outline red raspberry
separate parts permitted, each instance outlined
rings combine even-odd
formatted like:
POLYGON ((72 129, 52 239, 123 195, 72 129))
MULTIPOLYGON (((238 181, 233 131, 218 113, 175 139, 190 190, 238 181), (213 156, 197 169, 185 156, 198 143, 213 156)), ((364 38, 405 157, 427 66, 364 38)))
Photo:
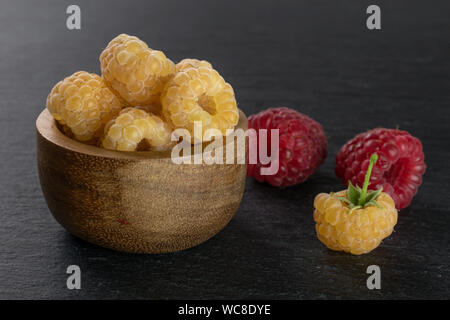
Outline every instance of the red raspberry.
POLYGON ((347 186, 349 180, 354 185, 362 185, 364 181, 364 176, 369 164, 370 156, 374 153, 379 154, 379 159, 373 169, 370 181, 369 189, 376 189, 383 188, 383 192, 387 193, 394 199, 396 206, 399 210, 408 206, 413 198, 422 182, 422 176, 426 169, 421 142, 406 131, 391 129, 377 128, 357 135, 343 146, 336 157, 336 166, 335 173, 347 186))
MULTIPOLYGON (((277 173, 273 175, 261 175, 260 171, 261 167, 269 167, 271 164, 261 165, 258 152, 258 164, 248 164, 247 175, 253 177, 260 182, 265 181, 274 186, 284 187, 294 185, 305 181, 323 162, 327 154, 327 143, 325 134, 321 125, 307 116, 289 108, 281 107, 283 108, 271 108, 249 117, 249 128, 255 129, 258 133, 258 129, 267 129, 267 140, 268 144, 267 149, 270 153, 270 142, 271 140, 270 129, 279 129, 279 169, 277 173)), ((259 140, 256 144, 259 148, 259 140)), ((258 140, 261 138, 257 135, 258 140)))

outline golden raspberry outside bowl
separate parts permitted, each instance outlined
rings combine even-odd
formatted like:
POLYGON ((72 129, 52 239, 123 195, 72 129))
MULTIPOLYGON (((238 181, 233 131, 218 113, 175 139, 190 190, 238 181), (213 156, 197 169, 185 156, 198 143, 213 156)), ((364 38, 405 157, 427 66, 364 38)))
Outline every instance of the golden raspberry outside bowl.
MULTIPOLYGON (((46 108, 39 116, 36 122, 37 134, 37 156, 40 182, 48 207, 57 221, 72 234, 86 241, 115 250, 137 253, 164 253, 186 249, 197 245, 211 238, 226 226, 237 210, 243 195, 246 175, 246 164, 238 164, 236 152, 234 164, 175 164, 171 158, 171 152, 122 152, 103 149, 81 143, 66 136, 59 130, 52 116, 46 108)), ((247 130, 247 119, 241 110, 237 129, 247 130)))

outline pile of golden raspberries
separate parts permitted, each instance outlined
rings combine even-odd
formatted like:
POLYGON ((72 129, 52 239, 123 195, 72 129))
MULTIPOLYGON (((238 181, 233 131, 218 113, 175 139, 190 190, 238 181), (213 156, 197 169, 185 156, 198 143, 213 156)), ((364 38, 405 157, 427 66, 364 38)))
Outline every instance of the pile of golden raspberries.
POLYGON ((239 119, 237 105, 233 89, 212 66, 209 62, 192 59, 184 59, 175 65, 163 52, 151 49, 147 44, 134 36, 122 34, 112 40, 100 55, 101 76, 83 71, 76 72, 55 85, 48 96, 46 106, 65 134, 79 141, 113 150, 125 151, 166 150, 172 146, 171 134, 174 129, 185 128, 194 139, 202 137, 194 137, 194 122, 200 122, 202 126, 201 134, 210 129, 216 129, 225 136, 227 130, 235 127, 239 119))

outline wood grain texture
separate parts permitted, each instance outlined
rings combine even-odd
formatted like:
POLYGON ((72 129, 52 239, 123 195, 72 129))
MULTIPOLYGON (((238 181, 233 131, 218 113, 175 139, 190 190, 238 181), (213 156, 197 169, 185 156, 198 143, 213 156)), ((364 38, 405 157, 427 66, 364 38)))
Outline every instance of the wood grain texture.
MULTIPOLYGON (((39 174, 42 189, 50 210, 58 222, 73 234, 89 242, 120 251, 139 253, 164 253, 186 249, 202 243, 222 230, 238 209, 244 189, 246 173, 246 165, 237 163, 238 154, 246 153, 246 148, 234 153, 233 164, 194 164, 194 154, 191 158, 192 164, 177 164, 172 161, 170 151, 162 152, 124 152, 112 151, 83 144, 64 136, 59 130, 51 114, 45 109, 36 120, 37 138, 37 154, 39 174)), ((247 130, 247 119, 241 110, 239 122, 235 129, 247 130)), ((221 145, 223 158, 225 160, 227 142, 221 145)), ((237 149, 235 140, 230 142, 237 149)))
POLYGON ((85 299, 237 299, 241 298, 290 299, 448 299, 450 295, 450 196, 450 129, 450 33, 449 4, 447 0, 376 0, 382 11, 382 30, 371 32, 365 27, 366 9, 374 1, 362 0, 306 0, 192 1, 78 0, 82 13, 82 31, 67 31, 65 9, 73 2, 42 0, 34 7, 26 1, 5 0, 0 9, 0 41, 0 180, 0 298, 85 299), (136 255, 105 249, 73 237, 53 219, 41 191, 36 163, 36 141, 35 122, 53 85, 62 78, 80 69, 100 73, 98 55, 112 38, 122 32, 137 35, 174 61, 189 57, 209 60, 234 89, 239 106, 248 116, 269 107, 287 106, 309 115, 323 125, 329 144, 329 154, 325 162, 309 180, 297 186, 280 190, 248 179, 240 207, 226 228, 211 239, 189 250, 159 255, 136 255), (334 175, 335 156, 340 147, 357 133, 379 126, 394 128, 398 125, 422 140, 428 169, 410 207, 400 212, 395 232, 370 254, 357 257, 329 250, 316 239, 312 214, 313 199, 317 193, 341 190, 345 187, 334 175), (68 290, 66 268, 72 264, 79 265, 82 271, 82 290, 68 290), (373 264, 379 265, 382 273, 382 290, 368 290, 366 268, 373 264))

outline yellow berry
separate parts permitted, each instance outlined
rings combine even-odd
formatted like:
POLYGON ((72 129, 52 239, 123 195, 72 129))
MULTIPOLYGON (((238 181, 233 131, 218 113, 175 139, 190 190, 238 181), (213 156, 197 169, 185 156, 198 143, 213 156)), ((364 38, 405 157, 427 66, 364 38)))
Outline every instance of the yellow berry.
POLYGON ((176 67, 177 71, 176 75, 169 80, 161 96, 162 112, 164 117, 176 128, 186 128, 194 139, 201 139, 206 130, 211 129, 217 129, 225 136, 227 129, 233 129, 239 121, 239 115, 233 89, 212 67, 208 62, 191 59, 185 59, 178 63, 176 67), (194 122, 200 122, 202 126, 202 130, 195 137, 194 122))
POLYGON ((112 118, 119 113, 122 106, 119 100, 110 90, 99 76, 95 74, 79 71, 61 81, 54 86, 47 98, 46 107, 58 122, 70 129, 76 139, 80 141, 87 141, 92 139, 101 135, 103 126, 112 118))
POLYGON ((145 141, 152 149, 163 150, 168 149, 172 144, 170 137, 171 133, 170 127, 158 116, 148 112, 149 108, 141 107, 129 107, 122 110, 118 116, 110 121, 105 127, 105 134, 102 143, 103 147, 110 150, 129 151, 134 151, 138 149, 141 142, 145 141))
POLYGON ((393 200, 387 193, 380 193, 377 203, 384 207, 380 208, 373 206, 368 206, 364 208, 354 210, 349 214, 350 209, 346 203, 336 197, 348 197, 345 190, 331 195, 323 193, 317 195, 314 201, 314 220, 316 224, 317 238, 329 248, 336 251, 343 251, 358 255, 370 252, 378 246, 382 240, 391 234, 397 221, 397 211, 393 200))
POLYGON ((150 49, 147 44, 136 37, 122 34, 112 40, 100 55, 102 75, 108 85, 130 106, 147 105, 158 101, 165 84, 175 73, 175 64, 170 60, 160 51, 150 49))

